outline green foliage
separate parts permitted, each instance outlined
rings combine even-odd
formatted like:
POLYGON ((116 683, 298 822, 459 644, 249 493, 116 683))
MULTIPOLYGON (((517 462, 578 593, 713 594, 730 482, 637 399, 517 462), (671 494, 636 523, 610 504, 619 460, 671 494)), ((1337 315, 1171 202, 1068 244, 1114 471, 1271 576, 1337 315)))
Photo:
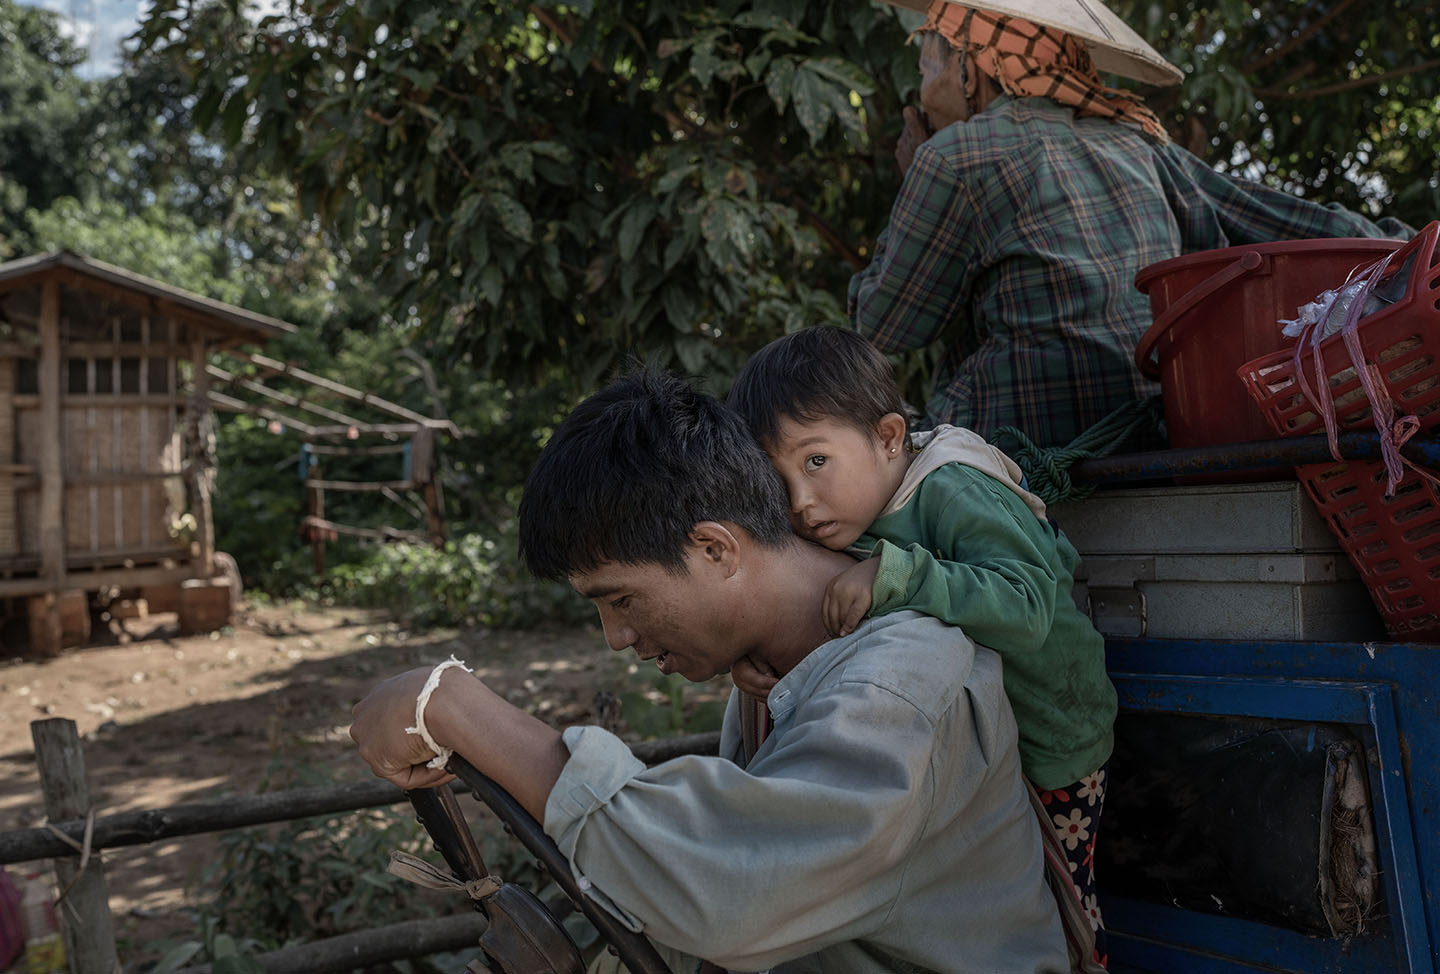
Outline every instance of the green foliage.
MULTIPOLYGON (((430 841, 411 814, 399 807, 290 822, 282 826, 233 831, 222 835, 220 856, 202 877, 202 899, 197 915, 198 938, 171 945, 149 974, 162 974, 206 960, 235 974, 258 974, 264 970, 254 956, 280 947, 435 914, 434 904, 409 884, 385 872, 390 851, 399 849, 421 856, 430 855, 430 841)), ((444 968, 409 964, 385 966, 385 970, 437 971, 444 968)))
MULTIPOLYGON (((574 394, 591 389, 626 351, 708 377, 718 393, 751 349, 801 324, 840 321, 847 277, 865 264, 898 182, 890 150, 917 73, 896 8, 880 4, 807 4, 798 0, 540 5, 382 0, 343 5, 304 0, 250 25, 223 6, 159 0, 141 33, 142 54, 192 79, 195 120, 257 162, 292 175, 302 204, 340 245, 365 240, 348 258, 371 270, 393 309, 403 309, 437 353, 513 383, 560 375, 574 394)), ((1119 0, 1116 9, 1189 74, 1185 87, 1144 91, 1180 141, 1211 161, 1307 194, 1424 222, 1440 202, 1433 162, 1438 74, 1425 58, 1440 33, 1440 14, 1431 6, 1387 0, 1383 13, 1356 3, 1333 10, 1291 2, 1119 0)))
POLYGON ((25 207, 43 208, 59 197, 76 194, 91 172, 95 148, 88 138, 95 87, 79 78, 74 70, 85 60, 85 52, 65 34, 59 14, 7 0, 0 0, 0 259, 28 244, 22 215, 25 207))
POLYGON ((566 584, 533 579, 520 564, 515 548, 513 521, 496 539, 474 532, 447 542, 442 549, 413 544, 395 544, 373 548, 362 561, 337 566, 330 574, 328 592, 342 604, 383 608, 419 626, 464 625, 525 628, 543 622, 579 624, 593 619, 593 609, 566 584))
POLYGON ((212 254, 220 242, 217 230, 200 230, 187 217, 153 206, 131 215, 117 202, 91 200, 85 203, 72 197, 60 197, 45 211, 30 210, 27 215, 33 248, 37 251, 64 249, 101 258, 110 263, 207 296, 234 303, 243 299, 244 289, 241 282, 218 276, 212 254))
POLYGON ((910 85, 915 63, 890 8, 829 9, 796 3, 653 6, 638 3, 546 10, 488 3, 403 4, 384 1, 351 5, 303 3, 250 27, 214 30, 215 7, 195 15, 175 1, 155 4, 141 38, 144 51, 195 66, 196 118, 258 159, 293 172, 303 205, 342 239, 364 236, 379 279, 397 305, 414 309, 424 335, 449 354, 468 352, 483 372, 512 379, 537 375, 563 361, 572 391, 589 389, 629 349, 724 381, 749 351, 788 327, 844 319, 839 298, 849 269, 821 247, 882 223, 895 178, 875 118, 894 115, 896 77, 910 85), (855 224, 834 229, 832 215, 855 224))
POLYGON ((649 688, 622 691, 619 696, 625 723, 636 733, 647 738, 681 735, 719 730, 726 707, 725 700, 704 700, 687 707, 685 697, 686 687, 691 685, 681 675, 655 672, 648 674, 649 688))
POLYGON ((1383 212, 1419 226, 1440 214, 1440 181, 1434 166, 1440 110, 1440 78, 1433 55, 1440 41, 1440 6, 1397 0, 1363 4, 1312 4, 1281 0, 1185 0, 1118 0, 1111 5, 1188 75, 1182 87, 1145 91, 1148 103, 1162 114, 1176 139, 1217 166, 1307 196, 1374 213, 1383 212))

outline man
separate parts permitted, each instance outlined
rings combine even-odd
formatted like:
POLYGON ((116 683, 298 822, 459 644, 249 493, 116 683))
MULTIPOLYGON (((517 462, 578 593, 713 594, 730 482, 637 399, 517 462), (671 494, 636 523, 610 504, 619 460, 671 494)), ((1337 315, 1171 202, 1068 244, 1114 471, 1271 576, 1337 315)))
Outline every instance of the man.
POLYGON ((608 644, 692 680, 706 680, 749 654, 783 676, 768 698, 774 728, 747 762, 732 695, 718 757, 686 757, 646 769, 620 740, 596 726, 553 731, 462 674, 444 670, 422 713, 435 750, 406 732, 430 673, 419 669, 383 684, 356 707, 352 735, 375 772, 406 788, 435 785, 447 776, 423 764, 450 747, 513 793, 560 845, 576 874, 623 920, 658 943, 736 970, 759 970, 790 962, 827 971, 1063 971, 1069 966, 1054 900, 1043 882, 1040 834, 1019 774, 1015 723, 1003 694, 999 659, 952 628, 909 611, 866 622, 852 636, 827 641, 820 609, 827 581, 853 561, 791 534, 784 488, 737 415, 673 377, 646 371, 622 379, 578 406, 553 434, 527 484, 521 506, 522 555, 536 575, 566 578, 597 606, 608 644))
POLYGON ((1340 208, 1325 207, 1216 172, 1169 140, 1161 123, 1136 96, 1101 85, 1095 67, 1155 83, 1175 83, 1181 74, 1098 2, 999 0, 989 10, 938 0, 891 0, 928 12, 921 36, 921 114, 909 108, 896 156, 905 178, 870 265, 850 281, 850 323, 886 352, 946 343, 927 411, 927 423, 966 426, 990 438, 999 426, 1017 426, 1039 446, 1064 446, 1119 407, 1157 391, 1132 361, 1136 344, 1151 322, 1148 299, 1133 286, 1140 268, 1187 252, 1268 241, 1317 237, 1410 236, 1414 231, 1395 220, 1376 224, 1340 208))

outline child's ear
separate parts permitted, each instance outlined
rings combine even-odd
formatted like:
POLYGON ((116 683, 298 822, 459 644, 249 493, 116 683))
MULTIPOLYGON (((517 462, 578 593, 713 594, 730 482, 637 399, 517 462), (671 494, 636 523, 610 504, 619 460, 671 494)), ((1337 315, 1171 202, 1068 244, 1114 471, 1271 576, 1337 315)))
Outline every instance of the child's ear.
POLYGON ((903 416, 897 413, 888 413, 879 420, 876 427, 883 450, 888 454, 899 456, 908 445, 907 423, 903 416))

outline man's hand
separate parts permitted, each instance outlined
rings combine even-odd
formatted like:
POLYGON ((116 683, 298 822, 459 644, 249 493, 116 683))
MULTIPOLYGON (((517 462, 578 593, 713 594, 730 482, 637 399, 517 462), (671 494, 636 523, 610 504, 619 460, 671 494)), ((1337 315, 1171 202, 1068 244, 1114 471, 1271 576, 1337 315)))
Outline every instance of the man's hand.
POLYGON ((908 171, 919 146, 930 138, 934 133, 930 126, 928 118, 923 112, 912 107, 907 107, 903 109, 904 125, 896 146, 895 157, 902 175, 908 171))
MULTIPOLYGON (((435 755, 419 735, 406 733, 406 728, 414 726, 416 701, 431 671, 431 666, 411 670, 382 682, 353 708, 350 735, 373 773, 405 789, 428 788, 447 782, 454 777, 444 770, 425 767, 435 755)), ((427 727, 434 736, 438 699, 448 682, 475 679, 464 672, 446 670, 427 707, 427 727)), ((442 746, 454 746, 449 742, 436 738, 442 746)))
POLYGON ((757 662, 746 656, 737 661, 731 668, 732 678, 737 688, 746 693, 761 700, 767 700, 770 691, 778 681, 778 675, 768 665, 757 662))
POLYGON ((827 631, 834 637, 849 635, 864 617, 873 604, 872 590, 879 566, 879 559, 872 557, 859 562, 834 577, 827 585, 822 608, 823 618, 827 631))

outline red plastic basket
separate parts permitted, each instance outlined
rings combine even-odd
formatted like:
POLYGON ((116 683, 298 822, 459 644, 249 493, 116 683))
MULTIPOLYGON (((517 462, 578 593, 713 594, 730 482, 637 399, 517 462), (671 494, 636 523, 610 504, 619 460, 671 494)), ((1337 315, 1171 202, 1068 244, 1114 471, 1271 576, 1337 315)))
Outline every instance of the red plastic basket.
MULTIPOLYGON (((1296 471, 1311 498, 1361 574, 1391 635, 1401 638, 1440 632, 1440 489, 1419 475, 1409 471, 1390 498, 1386 496, 1386 471, 1383 463, 1354 461, 1300 466, 1296 471)), ((1388 307, 1362 319, 1356 328, 1365 367, 1394 400, 1399 413, 1418 416, 1423 431, 1440 426, 1440 222, 1432 222, 1392 258, 1384 280, 1408 273, 1409 280, 1403 296, 1388 307)), ((1320 409, 1302 393, 1292 348, 1258 357, 1236 370, 1273 429, 1281 436, 1300 436, 1324 430, 1320 409)), ((1342 337, 1336 334, 1319 345, 1326 375, 1318 377, 1310 350, 1301 355, 1301 366, 1312 389, 1327 382, 1340 429, 1373 429, 1372 410, 1342 337)))

